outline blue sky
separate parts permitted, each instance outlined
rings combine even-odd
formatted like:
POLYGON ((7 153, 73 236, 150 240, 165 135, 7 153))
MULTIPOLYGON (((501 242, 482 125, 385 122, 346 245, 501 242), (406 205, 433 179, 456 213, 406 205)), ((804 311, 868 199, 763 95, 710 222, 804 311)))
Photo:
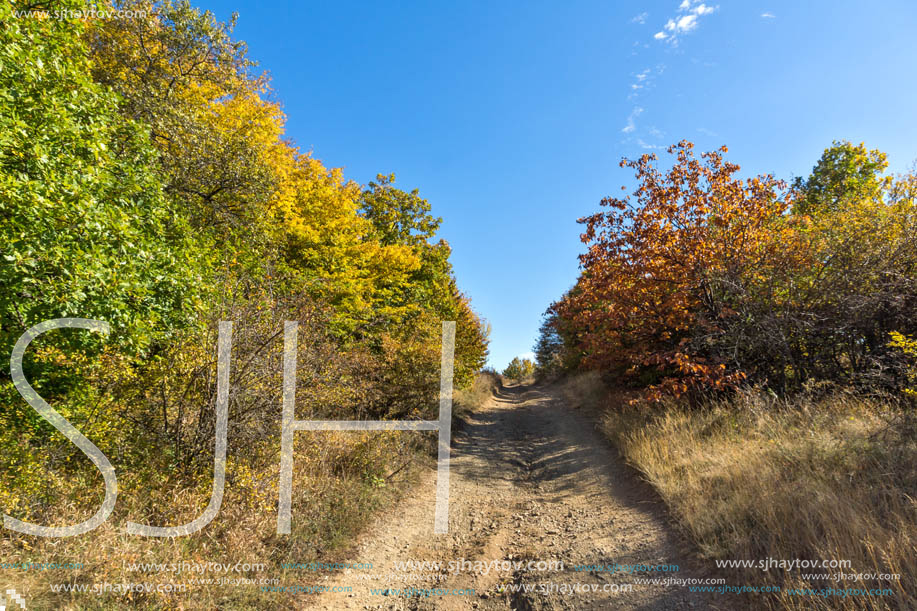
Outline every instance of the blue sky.
POLYGON ((849 139, 888 152, 892 171, 905 170, 917 156, 917 37, 917 2, 811 2, 505 2, 276 2, 191 0, 225 20, 233 10, 240 14, 235 36, 248 42, 250 56, 269 72, 288 117, 288 135, 328 165, 345 169, 346 176, 364 184, 380 173, 396 173, 400 188, 418 188, 444 220, 440 233, 454 246, 453 263, 462 289, 471 296, 475 309, 492 323, 491 364, 502 368, 512 357, 531 350, 544 309, 576 280, 580 247, 577 218, 597 210, 599 200, 633 183, 618 161, 657 150, 681 139, 693 140, 700 151, 729 145, 729 157, 748 174, 772 172, 783 178, 806 174, 832 139, 849 139))

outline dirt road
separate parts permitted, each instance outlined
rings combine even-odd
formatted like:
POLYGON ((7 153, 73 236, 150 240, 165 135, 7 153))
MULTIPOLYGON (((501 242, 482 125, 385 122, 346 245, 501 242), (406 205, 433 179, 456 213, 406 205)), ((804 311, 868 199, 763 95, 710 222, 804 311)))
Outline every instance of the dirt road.
POLYGON ((431 472, 392 512, 371 526, 350 561, 373 564, 372 570, 339 570, 325 577, 324 586, 351 586, 351 593, 324 593, 312 598, 316 608, 347 609, 520 609, 712 609, 703 595, 690 593, 686 587, 639 584, 627 593, 619 587, 640 578, 703 577, 692 570, 649 487, 636 479, 596 430, 590 415, 566 406, 550 389, 527 386, 504 387, 485 408, 473 414, 454 437, 451 471, 451 500, 449 534, 436 536, 432 533, 435 472, 431 472), (564 570, 501 570, 504 566, 448 571, 450 561, 563 561, 564 570), (574 565, 614 565, 680 565, 678 572, 637 574, 575 571, 574 565), (474 593, 431 596, 407 595, 400 590, 413 588, 474 589, 474 593), (441 561, 444 568, 397 571, 395 562, 441 561), (567 593, 543 591, 575 584, 597 591, 567 593), (523 592, 526 585, 536 590, 523 592))

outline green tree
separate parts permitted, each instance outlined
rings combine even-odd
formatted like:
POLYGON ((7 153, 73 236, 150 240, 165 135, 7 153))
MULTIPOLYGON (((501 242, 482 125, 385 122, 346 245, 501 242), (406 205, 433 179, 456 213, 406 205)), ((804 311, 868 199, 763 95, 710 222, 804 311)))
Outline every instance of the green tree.
POLYGON ((273 176, 265 151, 278 141, 282 130, 282 114, 277 106, 261 98, 268 92, 266 78, 251 75, 253 63, 247 59, 245 44, 231 39, 235 15, 226 24, 218 22, 211 12, 192 8, 186 0, 122 0, 114 5, 146 15, 129 19, 99 19, 86 31, 92 58, 92 73, 96 81, 118 93, 122 112, 146 125, 159 154, 156 160, 168 194, 190 210, 196 225, 211 230, 220 228, 224 240, 228 234, 243 233, 247 240, 263 237, 263 231, 250 231, 264 224, 263 210, 273 192, 273 176))
POLYGON ((388 305, 393 316, 398 319, 408 318, 422 311, 427 311, 442 316, 454 309, 456 297, 453 290, 452 268, 449 259, 452 250, 444 240, 432 241, 443 219, 430 215, 431 207, 428 201, 420 197, 417 188, 408 193, 394 186, 395 176, 378 174, 376 182, 371 182, 361 195, 359 211, 360 215, 371 223, 372 229, 369 235, 384 246, 406 246, 419 263, 401 285, 389 287, 388 305))
POLYGON ((503 372, 503 376, 513 380, 520 381, 534 375, 535 369, 535 365, 531 360, 526 358, 522 359, 518 357, 514 357, 503 372))
MULTIPOLYGON (((0 184, 0 240, 4 245, 0 270, 0 352, 6 360, 13 342, 28 326, 55 317, 90 317, 110 322, 114 339, 135 354, 143 350, 153 339, 185 325, 189 314, 201 303, 197 293, 205 251, 190 230, 186 217, 168 205, 158 175, 148 169, 155 158, 144 128, 119 114, 115 96, 92 81, 80 22, 61 19, 13 18, 10 3, 0 6, 0 184)), ((73 347, 98 341, 87 333, 66 333, 73 347)), ((81 9, 82 2, 59 2, 60 9, 81 9)))
POLYGON ((886 154, 878 150, 868 150, 863 143, 855 145, 847 141, 836 141, 825 150, 807 179, 797 178, 794 182, 794 187, 803 193, 803 197, 798 199, 794 206, 794 213, 814 216, 830 212, 836 212, 847 203, 877 198, 889 184, 889 179, 881 176, 887 166, 886 154))
MULTIPOLYGON (((393 320, 420 327, 418 317, 433 316, 440 320, 456 320, 455 379, 457 387, 467 386, 486 362, 489 326, 477 316, 471 307, 469 298, 458 289, 450 261, 451 248, 445 240, 432 241, 443 219, 432 216, 430 202, 420 197, 417 188, 409 192, 394 187, 395 176, 378 174, 376 182, 371 182, 361 195, 360 214, 372 224, 371 236, 387 247, 406 246, 418 261, 418 265, 401 284, 390 287, 387 306, 393 320)), ((438 342, 438 331, 430 337, 430 341, 438 342)), ((381 321, 387 325, 392 321, 381 321)))
MULTIPOLYGON (((116 94, 92 80, 84 36, 85 21, 13 15, 13 10, 35 8, 3 2, 0 6, 0 326, 0 444, 5 450, 0 457, 4 505, 29 512, 48 508, 42 503, 78 479, 74 474, 86 461, 70 460, 78 451, 28 407, 12 386, 9 363, 12 346, 27 328, 49 319, 67 317, 98 319, 110 323, 111 334, 107 339, 81 330, 59 330, 37 338, 25 355, 26 376, 39 393, 107 453, 130 454, 139 444, 114 411, 102 387, 118 374, 133 375, 146 363, 154 361, 162 349, 197 323, 208 294, 210 242, 193 231, 183 209, 172 205, 155 170, 157 156, 145 127, 120 113, 116 94)), ((58 1, 40 7, 47 10, 82 10, 84 2, 58 1)))
POLYGON ((565 368, 565 343, 558 326, 563 322, 557 314, 549 310, 545 315, 539 330, 539 335, 534 348, 536 360, 536 370, 540 376, 548 376, 560 373, 565 368))

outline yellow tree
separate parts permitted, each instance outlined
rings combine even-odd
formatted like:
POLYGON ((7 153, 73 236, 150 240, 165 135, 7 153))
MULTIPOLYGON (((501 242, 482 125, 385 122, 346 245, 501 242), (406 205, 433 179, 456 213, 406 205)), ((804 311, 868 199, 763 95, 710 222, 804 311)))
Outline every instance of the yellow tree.
POLYGON ((94 22, 90 36, 95 78, 120 93, 123 111, 148 125, 157 149, 167 191, 182 208, 189 209, 197 227, 212 238, 232 276, 271 273, 287 274, 290 292, 302 291, 333 306, 338 329, 348 334, 378 318, 392 318, 391 296, 420 265, 416 255, 406 245, 381 243, 373 233, 373 225, 359 214, 360 187, 343 179, 341 170, 326 168, 309 154, 302 154, 284 139, 284 115, 272 97, 267 77, 254 75, 244 44, 231 40, 232 23, 217 23, 212 14, 194 9, 186 2, 135 0, 121 4, 145 13, 144 18, 94 22))

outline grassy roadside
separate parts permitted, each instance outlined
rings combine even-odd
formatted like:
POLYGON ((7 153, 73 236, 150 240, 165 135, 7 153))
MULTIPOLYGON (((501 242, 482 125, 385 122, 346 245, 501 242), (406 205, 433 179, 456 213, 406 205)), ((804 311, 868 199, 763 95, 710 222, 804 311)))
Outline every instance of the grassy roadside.
MULTIPOLYGON (((0 541, 0 558, 37 563, 80 564, 78 568, 42 570, 3 570, 7 585, 25 595, 31 609, 216 609, 293 608, 302 595, 261 591, 262 579, 278 579, 277 585, 310 583, 315 573, 281 568, 284 563, 334 562, 373 516, 394 504, 415 479, 417 467, 427 456, 423 449, 387 432, 372 439, 356 439, 339 434, 333 443, 316 444, 305 438, 297 439, 294 471, 293 528, 291 535, 276 535, 276 473, 258 473, 262 485, 259 494, 239 487, 228 477, 226 493, 216 518, 200 531, 192 536, 162 539, 129 535, 122 530, 128 511, 119 511, 90 535, 61 539, 37 538, 6 532, 0 541), (363 463, 384 456, 386 473, 394 472, 408 456, 411 463, 385 482, 367 476, 361 471, 363 463), (122 592, 124 584, 150 584, 175 590, 158 592, 122 592), (200 568, 211 563, 240 565, 240 569, 200 568), (87 588, 82 592, 52 591, 60 585, 87 588), (157 569, 130 568, 139 563, 165 565, 157 569), (108 586, 109 590, 95 595, 92 588, 108 586)), ((193 520, 206 507, 209 490, 183 490, 168 484, 134 498, 123 495, 124 505, 161 508, 152 523, 180 524, 193 520)), ((61 521, 73 522, 72 513, 61 521)))
MULTIPOLYGON (((848 569, 814 569, 810 573, 867 573, 900 574, 900 579, 839 580, 801 577, 807 570, 732 569, 729 585, 781 585, 782 593, 746 599, 751 603, 775 609, 917 609, 917 440, 903 433, 894 407, 841 393, 818 399, 801 397, 788 402, 754 391, 745 391, 727 401, 713 402, 693 411, 674 402, 654 409, 631 407, 605 396, 604 432, 624 456, 659 492, 677 522, 706 559, 773 559, 850 560, 848 569), (891 596, 835 596, 789 595, 787 588, 841 589, 891 588, 891 596)), ((579 377, 566 381, 565 392, 595 399, 602 392, 597 378, 579 377)))
MULTIPOLYGON (((294 467, 293 532, 288 536, 276 535, 276 509, 278 470, 276 455, 265 457, 263 472, 246 474, 246 487, 230 475, 219 513, 210 524, 192 536, 161 539, 128 535, 121 530, 126 517, 136 519, 143 508, 161 508, 149 521, 156 524, 183 524, 199 516, 208 503, 211 476, 203 477, 198 489, 180 489, 165 481, 159 489, 126 486, 114 515, 90 535, 61 539, 36 538, 5 531, 0 539, 0 560, 33 563, 81 564, 79 568, 40 570, 3 569, 4 584, 25 595, 31 609, 247 609, 298 608, 305 594, 261 591, 261 579, 277 579, 280 586, 314 584, 322 572, 283 568, 282 564, 334 563, 349 559, 355 539, 377 515, 391 508, 415 485, 424 469, 435 468, 436 435, 407 432, 345 433, 298 433, 296 439, 294 467), (96 584, 189 584, 185 591, 90 594, 96 584), (130 570, 132 563, 199 566, 210 563, 249 564, 252 569, 239 571, 182 569, 130 570), (91 588, 83 592, 53 592, 52 583, 91 588), (195 579, 214 579, 209 585, 192 583, 195 579)), ((470 388, 455 391, 456 417, 476 409, 489 399, 499 382, 496 376, 482 373, 470 388)), ((99 482, 73 483, 72 498, 80 499, 99 482)), ((74 522, 73 512, 61 510, 59 523, 74 522)), ((90 516, 94 508, 88 505, 84 508, 90 516)))
POLYGON ((453 415, 453 421, 463 421, 466 415, 482 407, 496 392, 502 384, 501 377, 495 372, 491 370, 484 370, 477 374, 471 386, 466 389, 458 390, 454 392, 453 415))

